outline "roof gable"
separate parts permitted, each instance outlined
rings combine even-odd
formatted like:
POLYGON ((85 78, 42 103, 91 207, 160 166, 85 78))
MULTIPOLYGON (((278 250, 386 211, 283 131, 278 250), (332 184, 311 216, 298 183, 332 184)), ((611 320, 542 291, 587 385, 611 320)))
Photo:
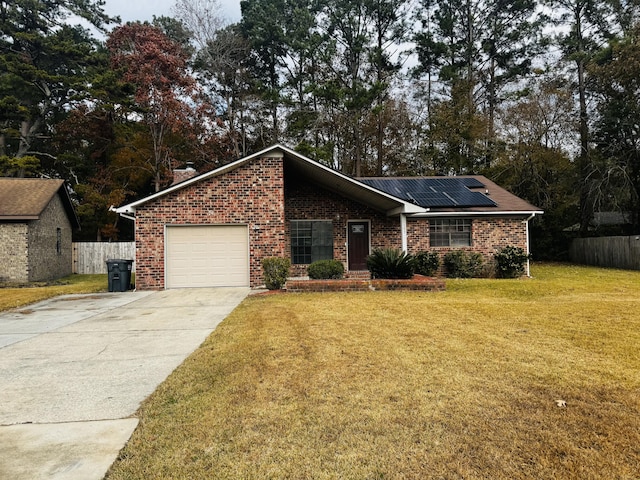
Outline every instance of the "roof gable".
POLYGON ((156 193, 120 207, 111 209, 122 215, 135 214, 138 207, 162 197, 213 177, 222 175, 259 158, 272 157, 282 157, 285 167, 321 186, 329 191, 369 206, 390 216, 401 214, 424 216, 439 215, 444 213, 457 214, 527 214, 542 213, 541 210, 498 186, 483 176, 366 178, 355 179, 323 165, 281 145, 276 145, 206 173, 201 174, 156 193))
POLYGON ((0 220, 26 221, 38 219, 41 214, 56 194, 59 194, 70 222, 74 228, 79 228, 79 222, 67 191, 64 180, 58 179, 18 178, 0 178, 0 220))
POLYGON ((196 176, 166 189, 123 206, 113 209, 121 215, 134 214, 138 207, 162 197, 213 177, 225 174, 259 158, 272 157, 282 157, 287 168, 294 170, 298 174, 306 177, 330 191, 369 205, 390 215, 401 213, 423 213, 425 209, 412 203, 369 186, 306 157, 286 147, 279 145, 275 145, 268 148, 219 168, 196 176))

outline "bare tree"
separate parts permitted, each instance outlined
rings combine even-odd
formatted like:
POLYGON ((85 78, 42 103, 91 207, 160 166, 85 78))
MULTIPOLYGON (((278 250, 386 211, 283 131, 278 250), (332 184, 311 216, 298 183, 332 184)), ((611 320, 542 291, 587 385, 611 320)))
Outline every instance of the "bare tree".
POLYGON ((190 32, 197 51, 195 57, 194 66, 202 83, 207 86, 211 103, 215 106, 219 120, 218 124, 223 130, 233 156, 237 158, 246 155, 251 147, 248 140, 252 116, 250 107, 249 76, 247 72, 246 61, 249 56, 250 47, 239 31, 237 24, 231 24, 222 14, 222 8, 218 0, 176 0, 172 12, 190 32))
POLYGON ((190 31, 198 49, 206 49, 210 43, 216 39, 217 33, 229 23, 227 19, 221 14, 222 8, 218 0, 177 0, 171 11, 179 21, 190 31))

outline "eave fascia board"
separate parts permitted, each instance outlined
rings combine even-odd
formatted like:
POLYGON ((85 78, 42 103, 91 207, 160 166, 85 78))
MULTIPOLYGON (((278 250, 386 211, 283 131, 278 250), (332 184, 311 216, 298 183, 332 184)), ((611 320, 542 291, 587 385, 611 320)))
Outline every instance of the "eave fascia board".
POLYGON ((482 216, 526 216, 530 217, 544 214, 544 212, 539 210, 534 211, 498 211, 492 212, 488 211, 462 212, 431 212, 419 213, 411 215, 411 218, 447 217, 458 217, 465 216, 463 217, 482 216))
POLYGON ((415 205, 411 203, 405 203, 405 204, 394 209, 386 211, 386 215, 389 217, 397 216, 402 214, 409 215, 412 217, 416 216, 420 216, 429 212, 429 209, 415 205))

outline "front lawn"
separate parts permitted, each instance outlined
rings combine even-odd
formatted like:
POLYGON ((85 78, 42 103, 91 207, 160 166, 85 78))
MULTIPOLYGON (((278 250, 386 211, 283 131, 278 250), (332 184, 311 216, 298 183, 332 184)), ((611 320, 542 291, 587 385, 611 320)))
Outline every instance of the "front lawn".
POLYGON ((106 291, 108 288, 108 278, 106 274, 96 274, 94 275, 73 275, 57 280, 50 282, 41 282, 18 286, 6 284, 0 284, 0 312, 30 304, 60 295, 67 294, 92 293, 106 291))
POLYGON ((141 424, 109 474, 107 479, 460 479, 599 478, 638 479, 640 453, 640 272, 553 265, 534 265, 532 280, 448 280, 446 293, 396 292, 293 294, 250 297, 223 322, 207 341, 144 403, 140 411, 141 424))

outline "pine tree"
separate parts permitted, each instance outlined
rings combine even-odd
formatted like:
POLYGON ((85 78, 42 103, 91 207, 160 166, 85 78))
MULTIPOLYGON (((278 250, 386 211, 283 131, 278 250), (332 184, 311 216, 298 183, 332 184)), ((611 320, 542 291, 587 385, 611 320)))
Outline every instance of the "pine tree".
POLYGON ((71 15, 79 16, 97 28, 102 29, 114 20, 105 15, 102 9, 104 1, 70 0, 58 0, 45 2, 24 0, 0 1, 0 63, 3 67, 0 76, 0 154, 18 158, 28 155, 35 155, 52 168, 56 155, 48 148, 47 141, 51 134, 53 122, 62 117, 71 106, 85 98, 91 86, 91 67, 97 60, 97 43, 86 29, 68 22, 71 15))

